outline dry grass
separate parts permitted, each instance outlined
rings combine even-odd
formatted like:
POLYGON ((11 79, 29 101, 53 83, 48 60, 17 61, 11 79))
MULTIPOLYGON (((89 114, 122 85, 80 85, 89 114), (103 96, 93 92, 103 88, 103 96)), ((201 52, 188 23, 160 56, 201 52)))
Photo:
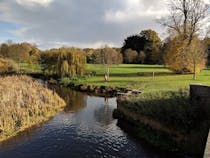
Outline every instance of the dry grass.
POLYGON ((27 128, 49 119, 49 117, 53 116, 54 114, 65 106, 65 103, 57 94, 46 88, 40 83, 27 76, 8 76, 6 77, 0 77, 0 141, 4 140, 9 137, 10 137, 27 128))

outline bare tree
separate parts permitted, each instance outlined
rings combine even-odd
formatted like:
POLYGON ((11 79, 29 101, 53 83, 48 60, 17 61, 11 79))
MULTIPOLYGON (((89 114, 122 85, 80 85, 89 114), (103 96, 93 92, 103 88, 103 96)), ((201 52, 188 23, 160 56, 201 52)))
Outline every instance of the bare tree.
POLYGON ((171 0, 169 4, 168 3, 170 13, 168 17, 162 20, 162 24, 167 27, 171 30, 175 31, 177 34, 182 36, 184 40, 188 38, 189 42, 188 44, 190 45, 193 39, 200 29, 204 19, 208 16, 209 12, 209 4, 207 4, 203 1, 205 0, 171 0))
POLYGON ((120 53, 113 49, 108 47, 109 46, 104 46, 106 47, 97 50, 95 54, 96 56, 96 61, 95 63, 104 65, 104 66, 106 69, 105 77, 106 75, 107 79, 104 79, 108 81, 109 79, 110 67, 114 64, 118 64, 122 63, 122 57, 121 53, 120 53))

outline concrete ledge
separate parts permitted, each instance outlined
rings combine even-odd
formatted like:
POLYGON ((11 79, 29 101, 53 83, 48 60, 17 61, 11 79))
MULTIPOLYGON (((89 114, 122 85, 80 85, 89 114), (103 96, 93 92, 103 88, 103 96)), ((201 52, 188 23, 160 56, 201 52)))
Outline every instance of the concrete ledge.
POLYGON ((205 152, 204 154, 204 158, 210 158, 210 131, 209 134, 207 141, 205 152))

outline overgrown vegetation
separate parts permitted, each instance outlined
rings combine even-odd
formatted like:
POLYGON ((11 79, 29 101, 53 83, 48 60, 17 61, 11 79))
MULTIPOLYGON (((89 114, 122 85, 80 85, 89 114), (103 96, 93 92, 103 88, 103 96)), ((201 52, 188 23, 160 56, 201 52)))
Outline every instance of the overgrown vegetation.
POLYGON ((197 127, 201 121, 205 119, 202 115, 199 111, 198 106, 193 106, 190 102, 189 96, 189 92, 185 90, 182 90, 178 91, 164 91, 149 93, 145 93, 141 94, 138 98, 131 98, 127 100, 121 102, 120 104, 136 113, 146 116, 158 121, 163 124, 169 127, 174 127, 172 128, 180 129, 180 131, 188 131, 192 129, 197 127))
POLYGON ((23 76, 9 76, 7 77, 0 77, 0 141, 5 139, 18 133, 26 128, 30 127, 48 119, 50 117, 54 115, 54 114, 65 106, 65 102, 54 92, 46 88, 40 83, 34 80, 29 77, 23 76))
POLYGON ((114 117, 127 122, 132 125, 135 131, 134 135, 152 144, 152 145, 164 150, 174 151, 178 151, 182 153, 187 153, 193 155, 197 157, 201 157, 204 151, 206 140, 209 130, 209 124, 208 117, 200 106, 192 104, 189 97, 188 91, 184 90, 178 91, 164 91, 145 93, 142 94, 138 97, 133 97, 125 99, 118 99, 118 108, 114 112, 114 117))
POLYGON ((16 73, 19 69, 18 65, 13 61, 14 60, 4 58, 0 58, 0 72, 1 74, 8 73, 16 73))

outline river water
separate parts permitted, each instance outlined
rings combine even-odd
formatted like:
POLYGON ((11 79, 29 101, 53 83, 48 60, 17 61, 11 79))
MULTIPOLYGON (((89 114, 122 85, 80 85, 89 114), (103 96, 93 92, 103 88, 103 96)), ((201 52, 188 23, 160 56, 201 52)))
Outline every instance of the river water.
POLYGON ((83 93, 73 91, 68 89, 63 88, 58 91, 59 95, 64 98, 68 105, 64 110, 48 121, 38 126, 21 133, 15 137, 7 141, 0 144, 0 158, 66 158, 79 158, 92 157, 90 158, 99 157, 104 157, 112 158, 110 157, 135 158, 153 158, 172 157, 175 155, 168 153, 161 153, 142 142, 130 136, 119 127, 117 125, 117 120, 112 118, 112 112, 117 107, 116 102, 116 98, 111 98, 107 99, 98 97, 89 96, 83 93))

